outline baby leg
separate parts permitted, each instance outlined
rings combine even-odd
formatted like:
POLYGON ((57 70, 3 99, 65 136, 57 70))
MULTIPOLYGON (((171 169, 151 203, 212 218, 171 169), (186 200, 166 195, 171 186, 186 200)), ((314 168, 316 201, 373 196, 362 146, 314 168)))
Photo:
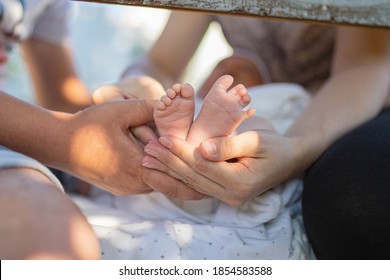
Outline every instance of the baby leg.
POLYGON ((228 90, 233 82, 233 77, 226 75, 221 77, 217 80, 204 100, 202 106, 200 113, 192 125, 187 137, 187 141, 197 146, 204 140, 209 138, 228 135, 238 127, 242 121, 254 115, 255 110, 250 108, 247 112, 242 109, 249 104, 251 99, 245 87, 240 84, 228 90))
POLYGON ((182 139, 186 139, 190 127, 193 121, 195 105, 194 102, 194 90, 190 84, 176 84, 172 86, 172 88, 167 90, 166 94, 156 104, 154 111, 154 118, 158 131, 160 135, 173 135, 182 139))

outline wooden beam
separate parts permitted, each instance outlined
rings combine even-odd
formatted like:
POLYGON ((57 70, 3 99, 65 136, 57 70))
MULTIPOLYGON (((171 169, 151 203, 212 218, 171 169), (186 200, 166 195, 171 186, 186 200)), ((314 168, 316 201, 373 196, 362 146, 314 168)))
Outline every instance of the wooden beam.
POLYGON ((74 0, 78 1, 113 4, 171 9, 189 10, 216 13, 223 13, 237 15, 255 16, 297 20, 304 20, 335 24, 343 24, 375 27, 390 28, 390 0, 287 0, 189 0, 160 0, 156 1, 150 0, 74 0))

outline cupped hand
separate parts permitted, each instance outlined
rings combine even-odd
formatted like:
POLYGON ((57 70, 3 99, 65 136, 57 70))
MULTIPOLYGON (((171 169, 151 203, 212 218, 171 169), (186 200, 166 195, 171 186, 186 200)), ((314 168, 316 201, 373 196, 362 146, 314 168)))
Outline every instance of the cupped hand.
MULTIPOLYGON (((142 148, 135 137, 130 133, 129 129, 133 126, 141 125, 151 120, 153 105, 145 101, 139 100, 131 100, 127 101, 118 101, 90 107, 72 116, 67 123, 68 133, 70 135, 69 146, 69 159, 67 160, 69 171, 87 181, 118 195, 141 193, 151 191, 141 180, 142 172, 134 159, 141 159, 143 153, 142 148)), ((156 138, 155 134, 152 133, 143 135, 145 141, 156 138)))
MULTIPOLYGON (((133 121, 127 132, 129 137, 128 152, 122 151, 122 157, 125 157, 127 162, 123 162, 123 166, 127 166, 128 170, 132 174, 132 178, 128 178, 127 187, 107 186, 114 193, 121 189, 124 189, 125 194, 131 194, 152 191, 157 191, 171 197, 186 200, 195 200, 203 198, 204 195, 188 187, 180 181, 162 172, 145 168, 141 166, 141 160, 145 155, 143 152, 143 145, 150 140, 158 141, 154 131, 154 121, 152 117, 152 111, 153 105, 147 109, 149 110, 148 117, 146 122, 135 124, 133 121)), ((95 104, 112 103, 110 102, 127 99, 146 99, 148 104, 153 104, 149 99, 156 100, 166 93, 161 84, 153 78, 146 76, 130 76, 126 77, 116 84, 101 87, 94 92, 93 99, 95 104)), ((129 108, 126 114, 131 114, 129 108)), ((135 114, 131 116, 137 117, 135 114)))
MULTIPOLYGON (((101 104, 105 103, 119 100, 132 99, 145 99, 158 100, 165 92, 162 86, 158 81, 151 77, 147 76, 140 75, 138 76, 129 76, 125 77, 118 82, 113 84, 102 86, 95 90, 92 96, 94 104, 101 104)), ((134 126, 130 129, 133 134, 138 137, 142 137, 142 135, 149 135, 150 131, 155 129, 154 121, 153 120, 147 124, 138 126, 134 126)))
POLYGON ((158 143, 152 140, 145 146, 145 151, 148 155, 143 160, 143 166, 164 172, 178 179, 198 192, 215 197, 233 206, 238 206, 259 195, 276 185, 296 175, 302 171, 300 147, 300 140, 279 135, 274 131, 259 130, 246 132, 235 136, 225 137, 206 140, 197 148, 178 138, 172 136, 160 138, 158 143))

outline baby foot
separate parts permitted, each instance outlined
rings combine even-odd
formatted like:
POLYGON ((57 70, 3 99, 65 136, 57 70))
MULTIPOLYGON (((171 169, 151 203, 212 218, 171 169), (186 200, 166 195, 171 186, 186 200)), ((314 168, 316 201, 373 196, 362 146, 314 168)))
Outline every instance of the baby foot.
POLYGON ((204 140, 210 138, 222 136, 226 136, 233 132, 240 124, 244 120, 254 115, 255 110, 250 108, 247 112, 242 109, 249 104, 251 100, 246 88, 240 84, 228 90, 233 82, 233 77, 226 75, 221 77, 217 80, 204 100, 202 106, 200 113, 192 125, 187 138, 187 141, 197 146, 204 140))
POLYGON ((166 95, 162 96, 160 100, 156 104, 154 111, 154 118, 158 131, 160 135, 173 135, 185 140, 187 136, 190 127, 193 121, 195 105, 194 102, 194 90, 190 84, 176 84, 166 91, 166 95))

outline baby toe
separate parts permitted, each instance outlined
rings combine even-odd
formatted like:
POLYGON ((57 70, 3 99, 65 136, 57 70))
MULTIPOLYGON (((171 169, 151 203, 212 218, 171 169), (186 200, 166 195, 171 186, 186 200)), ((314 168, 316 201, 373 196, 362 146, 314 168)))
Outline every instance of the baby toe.
POLYGON ((177 96, 177 92, 172 88, 170 90, 169 88, 166 92, 166 95, 171 99, 175 98, 177 96))
POLYGON ((172 99, 168 96, 166 95, 161 98, 161 102, 165 104, 167 106, 168 106, 172 103, 172 99))
POLYGON ((182 85, 181 94, 182 97, 188 99, 192 99, 194 97, 195 93, 193 87, 189 84, 187 83, 182 85))
POLYGON ((167 106, 160 100, 156 103, 156 107, 155 108, 160 111, 165 110, 167 106))
POLYGON ((176 85, 175 83, 172 87, 173 91, 177 92, 175 93, 178 94, 180 93, 182 89, 182 85, 178 83, 176 85))
POLYGON ((241 99, 241 103, 242 107, 244 107, 248 105, 250 103, 251 99, 250 95, 244 95, 241 99))

